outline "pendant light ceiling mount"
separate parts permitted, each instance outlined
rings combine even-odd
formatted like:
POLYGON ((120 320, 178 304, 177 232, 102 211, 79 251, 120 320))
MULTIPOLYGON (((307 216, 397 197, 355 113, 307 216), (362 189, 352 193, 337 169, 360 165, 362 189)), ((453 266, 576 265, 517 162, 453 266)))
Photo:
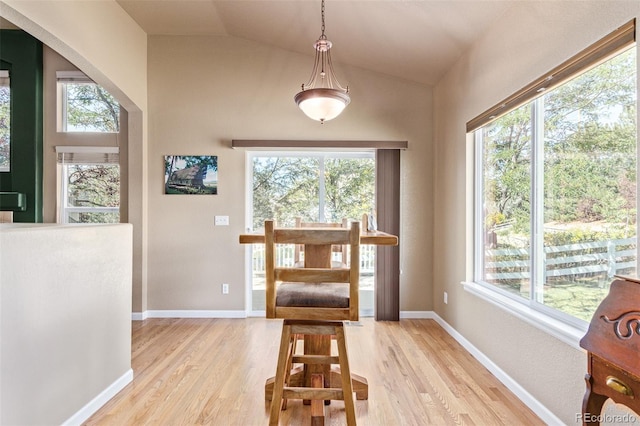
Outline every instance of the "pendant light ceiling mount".
POLYGON ((344 87, 340 84, 335 75, 331 58, 330 51, 332 44, 325 35, 325 0, 321 0, 321 8, 322 24, 320 37, 313 45, 316 52, 314 65, 310 79, 306 84, 302 84, 302 90, 294 96, 294 100, 301 110, 309 117, 322 123, 338 116, 350 102, 349 90, 348 86, 344 87))

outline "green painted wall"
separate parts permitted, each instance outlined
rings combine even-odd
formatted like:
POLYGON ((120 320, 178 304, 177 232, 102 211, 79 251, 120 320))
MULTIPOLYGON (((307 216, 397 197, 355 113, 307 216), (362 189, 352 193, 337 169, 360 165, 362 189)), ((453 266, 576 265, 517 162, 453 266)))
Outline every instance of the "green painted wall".
POLYGON ((11 84, 11 172, 0 172, 0 192, 14 192, 26 194, 26 207, 14 207, 15 196, 0 197, 0 210, 14 210, 14 222, 42 222, 42 192, 43 100, 43 66, 42 43, 23 31, 17 30, 0 30, 0 69, 9 69, 11 84))

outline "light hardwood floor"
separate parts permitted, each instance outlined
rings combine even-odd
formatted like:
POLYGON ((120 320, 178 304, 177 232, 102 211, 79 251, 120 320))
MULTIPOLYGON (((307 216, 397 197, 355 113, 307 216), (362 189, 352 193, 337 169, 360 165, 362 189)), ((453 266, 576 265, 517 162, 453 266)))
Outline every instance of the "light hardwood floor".
MULTIPOLYGON (((282 321, 257 318, 244 319, 151 319, 133 322, 132 353, 133 381, 85 423, 89 425, 264 425, 268 423, 268 405, 264 400, 264 381, 274 375, 282 321)), ((544 423, 468 353, 433 320, 402 320, 398 322, 377 322, 367 318, 359 324, 346 326, 348 351, 352 371, 367 378, 369 382, 369 401, 356 401, 357 422, 361 425, 386 426, 403 425, 536 425, 544 423)), ((289 401, 287 410, 281 413, 281 424, 310 425, 309 406, 303 406, 300 401, 289 401)), ((327 408, 326 425, 345 425, 343 401, 333 401, 327 408)))

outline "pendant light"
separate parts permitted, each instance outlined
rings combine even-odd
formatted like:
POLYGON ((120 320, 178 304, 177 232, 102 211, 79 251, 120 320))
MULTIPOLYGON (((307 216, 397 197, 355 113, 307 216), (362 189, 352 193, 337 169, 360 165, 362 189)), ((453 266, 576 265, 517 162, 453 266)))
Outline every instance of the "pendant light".
POLYGON ((338 116, 350 102, 349 89, 340 85, 333 70, 330 52, 332 44, 325 35, 325 1, 321 0, 321 8, 322 24, 320 38, 313 44, 316 51, 314 65, 310 79, 306 84, 302 84, 302 90, 294 96, 294 100, 301 110, 309 117, 322 123, 338 116))

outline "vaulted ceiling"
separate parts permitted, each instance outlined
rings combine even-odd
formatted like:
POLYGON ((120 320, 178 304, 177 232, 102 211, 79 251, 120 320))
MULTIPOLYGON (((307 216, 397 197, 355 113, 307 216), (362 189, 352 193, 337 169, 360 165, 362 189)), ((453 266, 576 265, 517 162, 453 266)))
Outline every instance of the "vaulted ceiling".
MULTIPOLYGON (((326 0, 326 35, 333 44, 332 55, 335 63, 345 63, 425 85, 434 85, 469 47, 516 2, 510 0, 326 0)), ((238 37, 264 43, 291 51, 314 55, 313 44, 321 32, 321 0, 116 0, 126 12, 150 35, 209 35, 238 37)))

